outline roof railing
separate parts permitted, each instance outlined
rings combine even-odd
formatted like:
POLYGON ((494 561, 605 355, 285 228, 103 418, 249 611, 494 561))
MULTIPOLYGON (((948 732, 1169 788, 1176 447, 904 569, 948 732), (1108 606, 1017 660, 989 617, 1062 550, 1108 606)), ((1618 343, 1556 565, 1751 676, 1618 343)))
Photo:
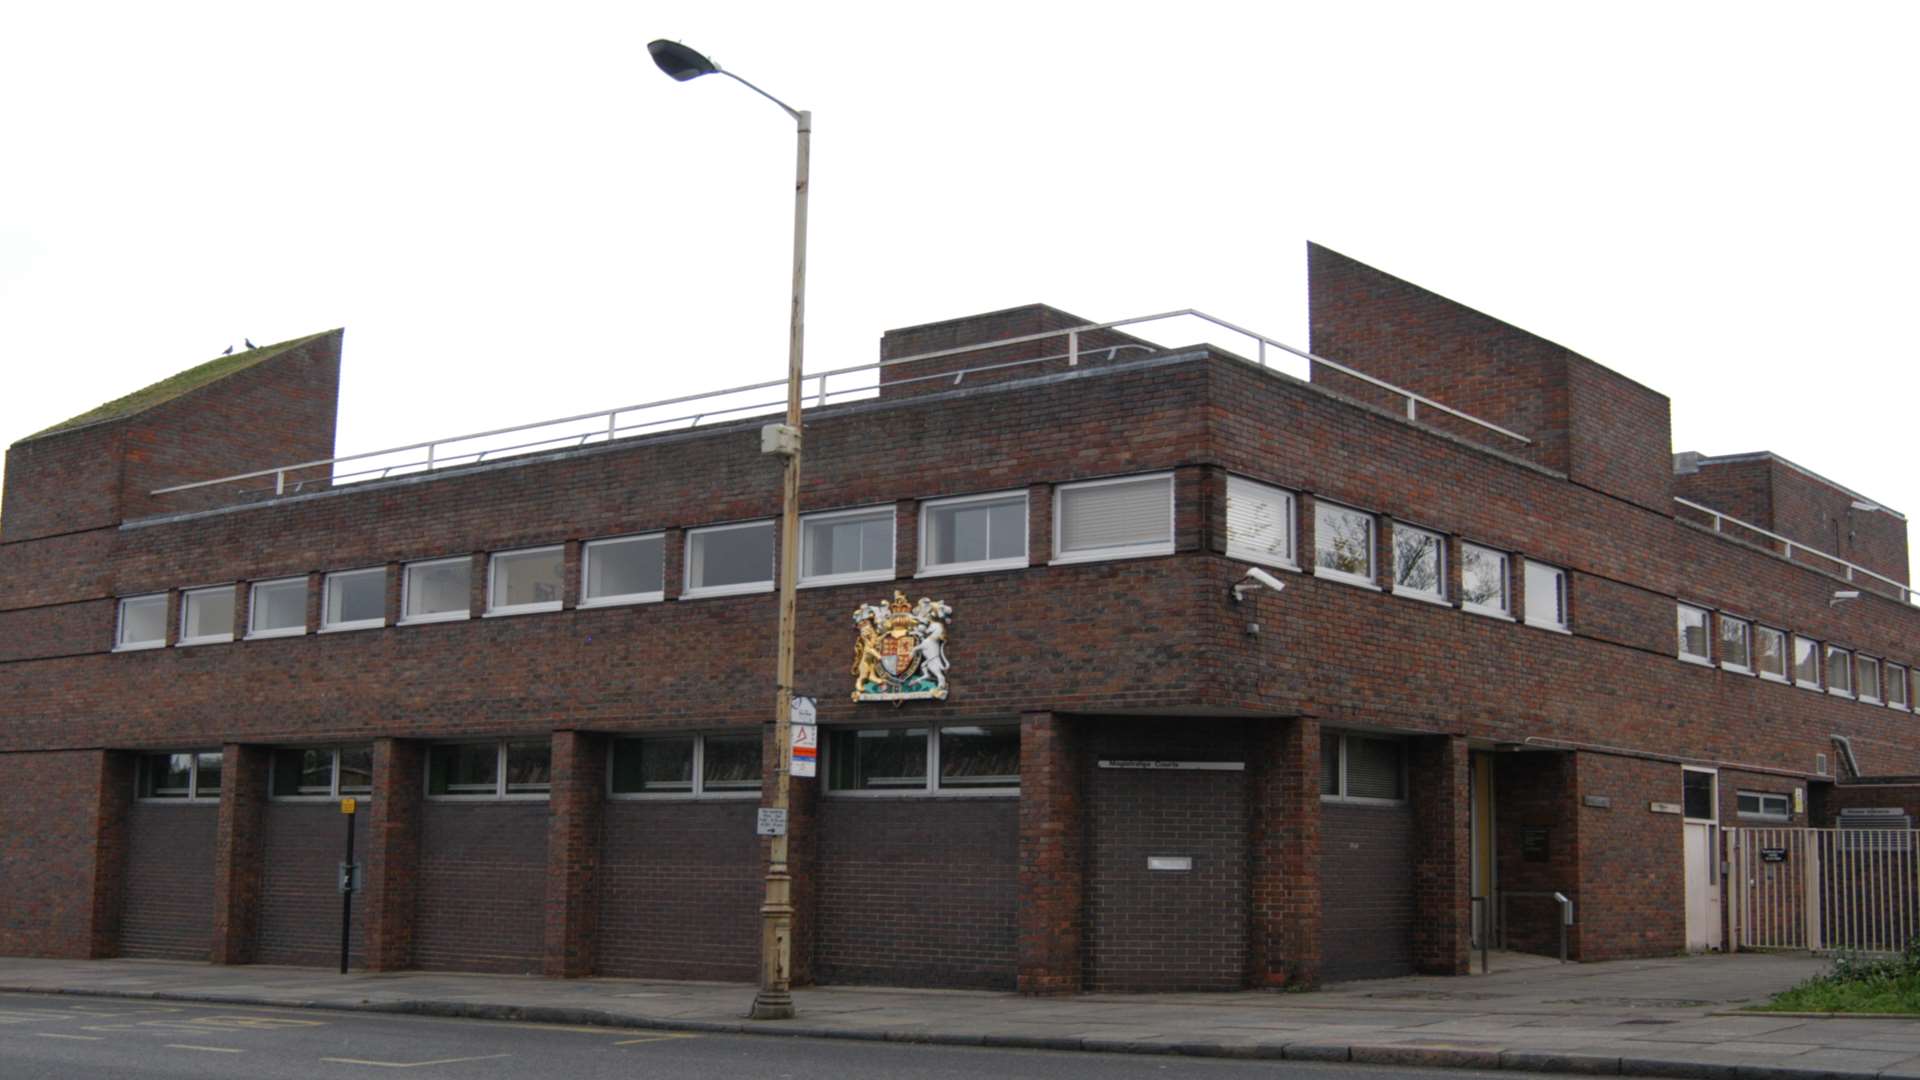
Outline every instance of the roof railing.
MULTIPOLYGON (((646 433, 697 428, 703 424, 773 412, 785 407, 784 378, 323 459, 315 459, 153 490, 155 496, 271 478, 273 494, 477 464, 502 454, 577 447, 646 433), (778 398, 751 397, 778 388, 778 398), (325 475, 305 476, 324 468, 325 475)), ((971 375, 1063 360, 1072 368, 1086 357, 1113 356, 1124 350, 1157 351, 1163 347, 1144 342, 1086 344, 1083 335, 1178 318, 1193 318, 1252 340, 1258 366, 1269 367, 1269 349, 1317 364, 1404 399, 1406 418, 1418 421, 1422 410, 1447 415, 1524 446, 1530 438, 1420 394, 1195 309, 1181 309, 1101 323, 1092 323, 803 374, 804 397, 815 406, 881 389, 939 380, 960 384, 971 375), (1038 357, 987 364, 904 378, 884 377, 885 368, 1060 338, 1065 338, 1065 350, 1038 357), (857 386, 828 384, 866 371, 876 377, 857 386)))
POLYGON ((1676 496, 1673 502, 1711 517, 1713 531, 1717 534, 1728 535, 1727 526, 1758 535, 1784 547, 1781 553, 1789 561, 1799 561, 1794 558, 1796 551, 1830 562, 1841 570, 1846 581, 1853 582, 1861 578, 1877 581, 1893 588, 1901 602, 1914 603, 1914 592, 1908 585, 1806 543, 1800 542, 1691 500, 1676 496))

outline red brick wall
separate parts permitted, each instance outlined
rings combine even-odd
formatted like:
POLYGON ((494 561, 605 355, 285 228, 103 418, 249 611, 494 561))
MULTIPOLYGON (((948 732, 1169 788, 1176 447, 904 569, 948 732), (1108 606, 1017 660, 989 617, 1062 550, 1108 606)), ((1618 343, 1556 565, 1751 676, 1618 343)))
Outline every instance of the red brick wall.
POLYGON ((1686 947, 1682 816, 1649 811, 1650 802, 1680 803, 1682 767, 1671 763, 1591 753, 1577 754, 1577 793, 1583 801, 1578 810, 1579 884, 1575 911, 1578 958, 1587 961, 1674 954, 1686 947), (1605 809, 1584 805, 1587 796, 1606 797, 1612 804, 1605 809))
POLYGON ((544 952, 544 907, 546 894, 548 805, 546 801, 460 803, 428 800, 422 812, 413 961, 419 968, 523 974, 541 972, 544 952))
MULTIPOLYGON (((1774 528, 1772 465, 1768 458, 1714 463, 1686 462, 1687 455, 1678 455, 1674 480, 1674 495, 1708 506, 1749 523, 1770 529, 1774 528)), ((1800 536, 1801 541, 1819 543, 1816 537, 1800 536)))
POLYGON ((102 870, 95 854, 103 801, 102 754, 83 751, 58 754, 0 754, 0 954, 82 957, 92 956, 97 915, 92 900, 102 870))
MULTIPOLYGON (((1576 782, 1573 754, 1536 752, 1494 754, 1494 827, 1497 888, 1508 896, 1494 916, 1503 919, 1505 947, 1520 951, 1558 956, 1560 908, 1550 897, 1536 894, 1559 892, 1570 897, 1580 912, 1576 782), (1545 829, 1544 861, 1527 857, 1525 846, 1528 830, 1545 829)), ((1679 851, 1674 850, 1670 873, 1680 871, 1679 851)), ((1489 894, 1497 905, 1500 897, 1489 889, 1489 894)), ((1615 802, 1616 811, 1626 808, 1615 802)))
MULTIPOLYGON (((980 346, 954 355, 881 367, 879 377, 883 397, 889 399, 937 392, 954 387, 984 385, 1072 370, 1069 337, 1064 333, 1021 344, 988 349, 986 343, 1086 325, 1093 321, 1039 303, 995 312, 886 331, 881 342, 881 359, 888 360, 963 347, 980 346), (932 376, 983 368, 960 376, 960 381, 932 376)), ((1138 357, 1159 350, 1139 339, 1112 329, 1079 334, 1079 367, 1090 367, 1138 357)))
POLYGON ((1034 994, 1076 992, 1082 987, 1082 953, 1085 928, 1085 776, 1078 720, 1047 713, 1031 713, 1021 716, 1021 789, 1019 806, 1020 854, 1019 990, 1034 994))
POLYGON ((127 957, 205 961, 211 954, 214 913, 215 850, 219 808, 214 802, 182 803, 134 801, 128 811, 127 871, 119 953, 127 957))
POLYGON ((600 910, 596 954, 597 974, 628 977, 752 981, 757 978, 760 941, 760 905, 763 895, 760 842, 754 835, 755 801, 610 800, 606 803, 601 868, 600 910))
POLYGON ((1379 806, 1324 802, 1320 813, 1320 884, 1323 901, 1323 979, 1334 981, 1408 974, 1414 970, 1414 823, 1411 805, 1379 806))
MULTIPOLYGON (((332 967, 338 964, 342 899, 337 890, 337 867, 345 854, 345 820, 336 803, 273 801, 264 813, 263 883, 260 896, 256 958, 259 963, 332 967)), ((349 964, 357 969, 364 965, 367 916, 366 893, 355 895, 349 964)), ((356 862, 368 862, 367 826, 369 805, 363 799, 360 812, 354 816, 356 862)))

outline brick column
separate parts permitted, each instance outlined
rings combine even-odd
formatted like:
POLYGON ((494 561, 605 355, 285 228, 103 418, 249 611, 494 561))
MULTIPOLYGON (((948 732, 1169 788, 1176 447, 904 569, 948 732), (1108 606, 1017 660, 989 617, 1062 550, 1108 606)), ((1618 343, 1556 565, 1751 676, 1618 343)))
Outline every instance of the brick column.
POLYGON ((120 924, 123 910, 128 848, 126 822, 134 795, 136 755, 129 752, 102 751, 99 764, 100 785, 98 793, 92 866, 88 958, 107 958, 119 955, 120 924))
POLYGON ((1316 718, 1303 717, 1273 723, 1256 742, 1258 750, 1254 765, 1250 846, 1253 859, 1249 986, 1253 988, 1312 986, 1319 981, 1321 957, 1322 895, 1320 885, 1320 729, 1316 718))
POLYGON ((563 554, 563 589, 562 606, 563 610, 572 610, 578 607, 582 591, 582 581, 583 543, 578 540, 569 540, 564 543, 563 554))
POLYGON ((1316 532, 1314 518, 1315 496, 1302 491, 1296 498, 1296 526, 1298 550, 1296 554, 1296 564, 1308 575, 1313 574, 1316 564, 1316 532))
POLYGON ((266 747, 228 743, 223 748, 221 791, 215 850, 212 962, 219 964, 247 964, 253 962, 264 867, 264 823, 271 752, 266 747))
POLYGON ((401 970, 411 966, 416 897, 415 880, 419 858, 421 811, 425 781, 425 746, 415 741, 385 738, 374 741, 372 797, 368 800, 367 846, 364 856, 366 889, 356 905, 358 916, 365 919, 366 964, 369 971, 401 970))
POLYGON ((1375 582, 1383 591, 1392 592, 1395 582, 1394 520, 1388 515, 1374 515, 1376 544, 1375 565, 1375 582))
POLYGON ((598 920, 599 876, 606 768, 606 739, 576 731, 555 731, 551 743, 551 781, 546 894, 544 974, 554 978, 576 978, 595 973, 594 946, 598 920))
POLYGON ((895 555, 895 579, 911 579, 919 569, 919 503, 914 500, 900 500, 895 505, 896 550, 895 555))
POLYGON ((1045 483, 1035 483, 1028 486, 1027 493, 1029 519, 1028 562, 1029 566, 1044 566, 1053 558, 1053 485, 1045 483))
POLYGON ((1414 964, 1424 974, 1469 974, 1470 928, 1469 751, 1464 737, 1441 735, 1408 740, 1408 794, 1414 814, 1414 964))
POLYGON ((1072 720, 1049 713, 1025 713, 1021 717, 1019 834, 1018 991, 1027 994, 1074 994, 1082 989, 1082 939, 1084 927, 1084 842, 1081 764, 1072 720))

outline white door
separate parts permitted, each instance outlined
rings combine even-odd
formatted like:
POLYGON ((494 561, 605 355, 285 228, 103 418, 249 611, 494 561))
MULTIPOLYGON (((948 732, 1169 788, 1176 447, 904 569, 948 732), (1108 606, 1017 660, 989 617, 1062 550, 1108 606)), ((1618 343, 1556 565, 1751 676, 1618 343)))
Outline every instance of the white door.
POLYGON ((1718 859, 1717 776, 1713 771, 1688 768, 1683 771, 1683 806, 1685 814, 1683 829, 1683 853, 1685 872, 1685 917, 1686 943, 1689 951, 1717 950, 1722 947, 1721 882, 1718 859))

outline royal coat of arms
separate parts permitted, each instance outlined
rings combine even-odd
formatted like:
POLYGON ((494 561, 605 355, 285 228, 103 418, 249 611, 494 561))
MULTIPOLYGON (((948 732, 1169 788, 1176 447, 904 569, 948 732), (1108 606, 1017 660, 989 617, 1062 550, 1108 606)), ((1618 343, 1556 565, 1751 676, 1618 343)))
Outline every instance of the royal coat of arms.
POLYGON ((855 610, 853 618, 859 634, 851 673, 856 681, 852 696, 853 701, 903 701, 947 698, 947 681, 946 628, 953 609, 946 603, 922 597, 917 603, 909 603, 904 593, 896 590, 890 603, 865 604, 855 610))

